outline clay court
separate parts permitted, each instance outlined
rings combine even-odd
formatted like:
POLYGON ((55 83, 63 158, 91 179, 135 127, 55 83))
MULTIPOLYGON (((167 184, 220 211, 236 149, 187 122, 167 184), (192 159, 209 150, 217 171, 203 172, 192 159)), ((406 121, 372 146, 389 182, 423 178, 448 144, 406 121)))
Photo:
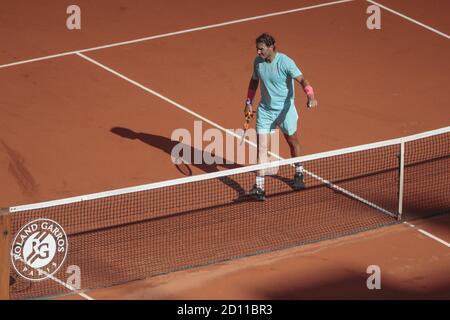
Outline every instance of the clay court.
MULTIPOLYGON (((448 18, 450 3, 445 0, 315 1, 205 1, 80 1, 81 30, 67 30, 67 8, 72 2, 47 0, 38 2, 16 1, 3 4, 0 14, 0 191, 0 207, 11 222, 10 239, 1 242, 2 274, 11 299, 413 299, 450 299, 450 63, 450 22, 448 18), (255 53, 255 38, 264 31, 276 37, 278 50, 292 57, 314 88, 320 106, 307 110, 305 95, 296 83, 296 104, 299 115, 299 137, 307 168, 340 187, 331 187, 309 176, 306 190, 295 193, 286 186, 288 165, 273 181, 273 191, 264 204, 232 198, 252 186, 245 174, 226 175, 229 170, 240 170, 251 164, 189 164, 185 169, 171 162, 172 132, 181 128, 194 134, 195 122, 201 121, 203 130, 215 129, 239 142, 239 136, 229 132, 243 127, 243 108, 255 53), (54 276, 66 283, 68 265, 81 267, 81 290, 48 279, 38 282, 22 279, 10 264, 11 239, 24 224, 41 217, 58 221, 68 234, 69 248, 66 262, 54 276), (403 211, 399 219, 399 161, 400 145, 406 143, 403 211), (128 196, 102 197, 98 203, 80 196, 127 188, 146 186, 128 196), (366 23, 370 5, 378 5, 381 13, 381 29, 370 30, 366 23), (367 289, 368 267, 376 265, 381 270, 381 289, 367 289), (76 197, 76 202, 44 207, 25 206, 76 197), (374 148, 351 159, 350 148, 370 144, 374 148), (217 174, 215 178, 187 184, 178 180, 217 174), (170 186, 157 189, 152 186, 169 181, 170 186), (398 139, 389 146, 380 143, 398 139), (353 196, 368 199, 364 204, 353 196), (334 150, 348 150, 348 156, 334 150)), ((288 144, 281 139, 278 159, 290 158, 288 144)), ((206 140, 201 146, 190 146, 194 153, 208 146, 206 140)), ((216 150, 215 155, 226 159, 226 150, 216 150)), ((255 147, 246 142, 247 151, 255 147)))

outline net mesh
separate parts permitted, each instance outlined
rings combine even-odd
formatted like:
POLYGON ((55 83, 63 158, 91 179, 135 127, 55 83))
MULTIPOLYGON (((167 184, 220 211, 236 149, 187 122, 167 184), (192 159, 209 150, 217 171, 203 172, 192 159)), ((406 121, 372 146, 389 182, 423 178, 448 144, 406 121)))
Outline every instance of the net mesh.
MULTIPOLYGON (((81 273, 81 289, 100 288, 188 268, 338 237, 395 223, 398 205, 399 165, 400 144, 389 145, 303 161, 306 188, 299 191, 293 190, 294 159, 279 167, 277 174, 266 176, 265 187, 268 198, 263 202, 253 201, 247 194, 255 182, 255 171, 249 166, 215 179, 206 175, 202 180, 85 201, 13 213, 13 230, 14 234, 26 223, 39 217, 55 220, 64 228, 68 236, 69 248, 65 264, 54 276, 59 279, 67 279, 66 268, 71 265, 79 266, 81 273)), ((405 159, 405 212, 443 212, 449 210, 449 133, 407 144, 405 159), (417 171, 422 173, 417 181, 417 171)), ((45 297, 68 293, 69 290, 51 280, 30 282, 11 272, 10 296, 14 299, 45 297)))
POLYGON ((405 146, 405 167, 404 202, 404 212, 403 217, 407 219, 415 219, 437 214, 448 212, 450 209, 450 133, 442 134, 407 142, 405 146))

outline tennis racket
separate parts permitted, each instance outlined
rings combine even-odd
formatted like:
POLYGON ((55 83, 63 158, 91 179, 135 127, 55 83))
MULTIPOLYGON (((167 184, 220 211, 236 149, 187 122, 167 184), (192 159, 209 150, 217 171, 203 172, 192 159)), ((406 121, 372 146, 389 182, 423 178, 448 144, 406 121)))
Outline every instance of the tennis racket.
POLYGON ((245 139, 245 135, 247 130, 248 130, 251 119, 252 117, 253 119, 254 112, 250 111, 246 112, 245 115, 244 130, 240 144, 241 146, 245 139))

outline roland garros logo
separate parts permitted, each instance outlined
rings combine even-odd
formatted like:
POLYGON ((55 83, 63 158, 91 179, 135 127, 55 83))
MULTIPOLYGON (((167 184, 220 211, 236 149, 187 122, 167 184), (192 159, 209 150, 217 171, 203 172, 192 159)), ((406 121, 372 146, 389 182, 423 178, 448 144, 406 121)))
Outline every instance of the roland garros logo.
POLYGON ((68 244, 66 235, 62 227, 57 223, 49 219, 42 218, 30 222, 23 227, 17 234, 14 239, 11 250, 11 255, 12 263, 17 273, 28 280, 37 281, 43 280, 53 275, 63 264, 67 254, 68 244))

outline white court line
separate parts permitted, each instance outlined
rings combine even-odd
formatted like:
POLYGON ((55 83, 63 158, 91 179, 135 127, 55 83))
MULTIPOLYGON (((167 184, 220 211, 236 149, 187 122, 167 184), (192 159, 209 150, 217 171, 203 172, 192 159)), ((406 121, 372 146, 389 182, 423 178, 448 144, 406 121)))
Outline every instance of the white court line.
MULTIPOLYGON (((79 52, 75 53, 82 58, 115 75, 132 84, 153 95, 196 117, 221 130, 239 139, 242 137, 234 132, 225 128, 206 118, 198 114, 184 106, 170 99, 147 87, 135 81, 112 69, 85 55, 79 52)), ((256 144, 247 140, 246 141, 252 146, 256 147, 256 144)))
POLYGON ((0 68, 4 68, 22 64, 40 61, 80 53, 93 51, 125 45, 147 41, 177 35, 198 31, 221 27, 256 20, 293 13, 328 6, 355 1, 353 0, 340 0, 342 1, 337 1, 325 3, 299 8, 256 16, 220 23, 173 32, 126 41, 100 46, 84 49, 72 51, 40 57, 6 64, 0 65, 0 68))
POLYGON ((87 300, 95 300, 95 299, 88 295, 82 292, 78 292, 77 289, 76 289, 68 284, 49 274, 46 274, 45 271, 41 270, 41 272, 45 272, 43 273, 47 275, 48 279, 49 278, 55 282, 59 284, 76 294, 87 300))
POLYGON ((386 10, 403 18, 418 25, 435 33, 448 39, 450 39, 450 36, 440 31, 422 23, 409 17, 394 10, 387 7, 376 2, 371 0, 367 0, 368 2, 376 5, 386 10))
POLYGON ((418 228, 414 225, 410 223, 406 222, 403 223, 407 225, 409 225, 408 226, 417 230, 424 235, 450 248, 450 243, 449 243, 442 239, 422 229, 418 228))
POLYGON ((47 276, 47 278, 48 278, 59 284, 69 290, 79 295, 85 299, 88 300, 95 300, 95 299, 88 295, 82 292, 78 292, 77 289, 66 283, 62 281, 50 274, 46 272, 46 271, 39 268, 35 268, 33 267, 27 262, 23 259, 19 258, 20 261, 32 268, 47 276))

